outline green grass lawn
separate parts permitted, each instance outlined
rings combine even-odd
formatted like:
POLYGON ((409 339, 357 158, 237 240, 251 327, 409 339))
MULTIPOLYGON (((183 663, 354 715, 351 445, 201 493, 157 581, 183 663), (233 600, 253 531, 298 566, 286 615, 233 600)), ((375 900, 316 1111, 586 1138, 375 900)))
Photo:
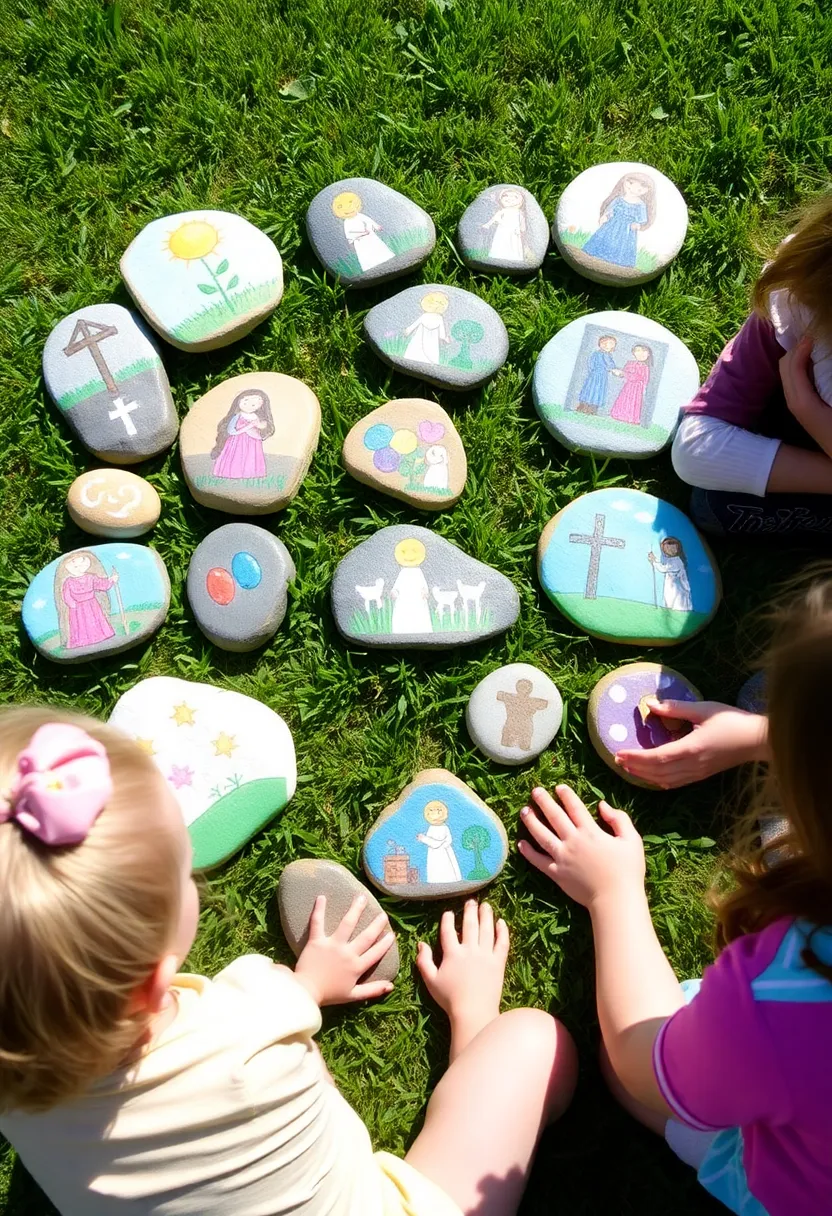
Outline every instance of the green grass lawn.
MULTIPOLYGON (((205 886, 200 933, 189 966, 212 973, 245 950, 287 959, 273 897, 284 863, 307 854, 334 857, 357 870, 364 832, 419 768, 443 764, 466 780, 503 815, 511 839, 530 783, 569 779, 588 800, 602 793, 633 812, 647 844, 655 921, 680 976, 698 973, 708 959, 710 926, 698 899, 716 860, 701 838, 722 838, 736 803, 734 778, 667 795, 635 790, 610 773, 590 748, 583 717, 594 681, 621 661, 658 657, 681 669, 708 696, 731 699, 754 659, 759 632, 748 620, 778 581, 806 561, 809 550, 715 546, 725 579, 725 602, 706 632, 672 650, 643 652, 589 639, 559 616, 536 584, 535 545, 546 521, 580 492, 625 483, 687 503, 667 460, 601 465, 557 447, 532 409, 529 385, 535 357, 556 330, 588 310, 635 309, 672 328, 706 368, 742 319, 765 244, 784 233, 783 213, 826 182, 830 166, 829 99, 832 88, 832 10, 810 0, 328 0, 6 0, 0 30, 0 448, 3 454, 0 661, 4 701, 46 698, 102 715, 142 675, 167 674, 222 684, 266 701, 287 719, 298 747, 299 791, 282 817, 205 886), (287 621, 266 651, 238 657, 214 649, 197 630, 184 600, 183 581, 195 544, 228 518, 198 507, 186 491, 175 450, 139 468, 163 495, 163 515, 152 539, 172 575, 173 599, 167 623, 149 645, 100 663, 61 668, 37 656, 20 631, 19 606, 30 577, 62 551, 86 541, 64 513, 65 492, 77 473, 94 465, 43 392, 39 360, 48 331, 65 313, 91 301, 127 301, 117 259, 145 221, 200 205, 238 211, 272 235, 285 259, 286 294, 274 316, 237 345, 202 356, 163 351, 179 410, 224 378, 259 368, 295 374, 315 388, 324 409, 320 448, 298 497, 274 523, 299 567, 287 621), (327 589, 338 559, 379 526, 427 518, 352 481, 340 467, 340 445, 352 424, 391 396, 436 396, 452 414, 468 451, 470 480, 462 502, 428 521, 438 532, 513 579, 522 597, 521 619, 505 637, 443 655, 396 655, 346 647, 332 626, 327 589), (489 183, 517 180, 534 191, 549 216, 569 179, 592 163, 613 159, 647 159, 677 182, 692 208, 688 239, 673 269, 646 287, 614 291, 578 277, 553 253, 530 281, 474 275, 462 266, 452 241, 464 207, 489 183), (489 386, 469 396, 440 393, 389 371, 361 341, 363 311, 413 281, 447 282, 475 290, 503 316, 512 343, 508 362, 489 386), (422 273, 385 288, 349 294, 323 277, 304 237, 304 212, 315 192, 342 175, 374 175, 424 206, 436 221, 439 242, 422 273), (558 745, 528 769, 500 770, 473 751, 464 727, 465 701, 480 677, 501 663, 524 658, 554 676, 568 709, 558 745)), ((686 1169, 613 1107, 597 1077, 591 943, 586 917, 514 855, 489 895, 514 932, 506 999, 556 1010, 579 1041, 584 1066, 575 1108, 543 1141, 523 1216, 714 1212, 686 1169)), ((327 1013, 321 1041, 328 1065, 383 1149, 405 1150, 444 1063, 448 1034, 411 969, 417 938, 434 936, 440 908, 385 901, 400 938, 404 966, 394 994, 382 1004, 327 1013)), ((43 1216, 50 1207, 8 1150, 0 1166, 0 1210, 11 1216, 43 1216)))

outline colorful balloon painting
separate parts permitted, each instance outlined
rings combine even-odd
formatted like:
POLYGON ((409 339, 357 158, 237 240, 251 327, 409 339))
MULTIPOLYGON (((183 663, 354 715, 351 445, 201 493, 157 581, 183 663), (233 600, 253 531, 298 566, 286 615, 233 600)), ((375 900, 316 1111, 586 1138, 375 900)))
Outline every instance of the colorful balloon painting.
POLYGON ((228 571, 219 567, 210 570, 206 577, 206 588, 211 599, 216 603, 225 607, 233 601, 236 591, 234 581, 228 571))

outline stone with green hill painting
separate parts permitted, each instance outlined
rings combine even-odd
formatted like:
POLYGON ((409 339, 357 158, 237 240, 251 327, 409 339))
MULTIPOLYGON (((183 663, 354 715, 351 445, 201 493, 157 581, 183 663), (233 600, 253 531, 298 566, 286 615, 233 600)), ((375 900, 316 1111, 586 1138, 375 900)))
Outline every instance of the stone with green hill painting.
POLYGON ((313 199, 306 214, 306 228, 313 250, 325 268, 347 286, 361 286, 381 283, 413 270, 424 262, 435 246, 435 228, 430 216, 420 207, 398 191, 373 179, 357 177, 341 180, 325 187, 313 199))
POLYGON ((618 456, 633 459, 650 457, 670 443, 682 409, 699 389, 699 371, 693 355, 675 335, 655 321, 638 314, 610 311, 582 316, 564 327, 546 344, 536 362, 533 379, 533 398, 538 413, 549 431, 568 449, 605 457, 618 456))
POLYGON ((290 800, 296 788, 296 760, 292 735, 282 717, 259 701, 229 689, 163 676, 143 679, 121 697, 111 713, 110 724, 129 736, 152 758, 179 804, 192 841, 194 870, 210 869, 226 861, 262 829, 290 800))
POLYGON ((499 184, 481 191, 466 209, 459 221, 457 236, 459 251, 464 261, 474 269, 512 274, 527 274, 539 269, 545 257, 549 241, 549 230, 546 218, 538 202, 528 190, 515 184, 499 184))
POLYGON ((42 358, 45 387, 79 440, 100 459, 119 465, 138 463, 167 449, 177 436, 178 422, 168 380, 160 355, 141 320, 120 304, 92 304, 65 317, 53 328, 45 344, 42 358))
POLYGON ((333 579, 331 596, 334 617, 339 630, 347 640, 373 647, 443 649, 476 642, 498 635, 512 626, 519 615, 519 596, 512 582, 501 573, 466 554, 455 545, 427 529, 407 524, 385 527, 355 547, 338 565, 333 579))
POLYGON ((151 221, 137 234, 121 258, 120 269, 129 292, 152 327, 168 342, 185 351, 204 351, 223 347, 247 334, 273 311, 283 295, 282 259, 271 238, 240 215, 224 211, 194 210, 167 216, 151 221))
POLYGON ((568 619, 594 636, 629 644, 666 646, 679 643, 704 628, 714 616, 721 598, 721 580, 712 553, 689 519, 672 504, 634 489, 609 488, 580 496, 552 518, 542 533, 538 548, 538 573, 546 594, 568 619))
POLYGON ((364 319, 365 338, 377 355, 394 368, 411 376, 448 389, 464 391, 476 388, 494 376, 507 358, 509 346, 506 328, 497 312, 476 295, 455 287, 435 283, 408 288, 371 309, 364 319))

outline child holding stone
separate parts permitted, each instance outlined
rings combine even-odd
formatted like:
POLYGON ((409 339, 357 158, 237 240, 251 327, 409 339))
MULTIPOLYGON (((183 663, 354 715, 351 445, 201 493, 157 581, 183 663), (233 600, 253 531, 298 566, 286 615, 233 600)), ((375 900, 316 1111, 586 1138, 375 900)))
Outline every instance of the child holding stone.
POLYGON ((645 892, 645 865, 642 841, 628 816, 601 801, 598 810, 609 832, 599 825, 568 786, 557 787, 557 800, 540 788, 520 814, 538 848, 521 841, 521 854, 589 910, 595 939, 597 1000, 603 1043, 602 1062, 613 1092, 631 1114, 663 1137, 681 1159, 698 1170, 699 1182, 731 1211, 748 1216, 791 1216, 832 1211, 832 984, 832 834, 828 782, 829 689, 832 678, 832 579, 814 582, 782 610, 767 661, 769 778, 749 816, 746 837, 752 842, 760 814, 783 814, 790 825, 773 866, 758 843, 738 848, 729 865, 734 886, 713 893, 719 954, 701 980, 679 984, 655 934, 645 892))
POLYGON ((461 1216, 509 1216, 516 1212, 539 1134, 568 1105, 576 1079, 575 1047, 562 1027, 542 1010, 499 1011, 509 932, 485 904, 467 903, 459 936, 451 912, 441 919, 442 963, 423 942, 417 963, 429 992, 451 1019, 450 1065, 428 1104, 425 1121, 405 1160, 372 1150, 367 1129, 330 1080, 312 1036, 321 1028, 321 1006, 383 995, 391 985, 360 978, 381 959, 394 939, 383 915, 350 941, 364 904, 357 900, 331 937, 324 932, 325 900, 317 900, 307 943, 293 972, 259 955, 239 957, 213 979, 177 973, 197 933, 198 897, 191 875, 191 844, 178 806, 155 763, 132 740, 89 718, 39 706, 0 710, 0 1129, 63 1216, 162 1216, 461 1216))
POLYGON ((695 521, 706 530, 736 534, 832 531, 832 460, 832 248, 832 192, 805 211, 793 234, 782 243, 773 260, 764 269, 754 289, 754 312, 727 345, 698 394, 686 408, 672 447, 673 463, 678 476, 696 488, 691 506, 695 521))

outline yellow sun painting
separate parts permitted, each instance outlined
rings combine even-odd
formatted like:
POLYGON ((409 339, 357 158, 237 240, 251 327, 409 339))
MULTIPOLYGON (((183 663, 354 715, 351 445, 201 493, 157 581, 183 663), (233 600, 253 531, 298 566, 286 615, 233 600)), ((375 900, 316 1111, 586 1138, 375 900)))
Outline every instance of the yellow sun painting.
POLYGON ((224 285, 220 279, 229 272, 229 260, 224 256, 213 269, 206 259, 211 254, 215 254, 222 241, 222 234, 213 224, 202 218, 184 219, 167 237, 166 248, 172 260, 181 261, 190 266, 191 262, 200 261, 211 279, 212 283, 196 283, 198 290, 205 295, 219 295, 228 311, 234 313, 234 307, 226 292, 234 290, 239 284, 239 276, 235 274, 224 285))

